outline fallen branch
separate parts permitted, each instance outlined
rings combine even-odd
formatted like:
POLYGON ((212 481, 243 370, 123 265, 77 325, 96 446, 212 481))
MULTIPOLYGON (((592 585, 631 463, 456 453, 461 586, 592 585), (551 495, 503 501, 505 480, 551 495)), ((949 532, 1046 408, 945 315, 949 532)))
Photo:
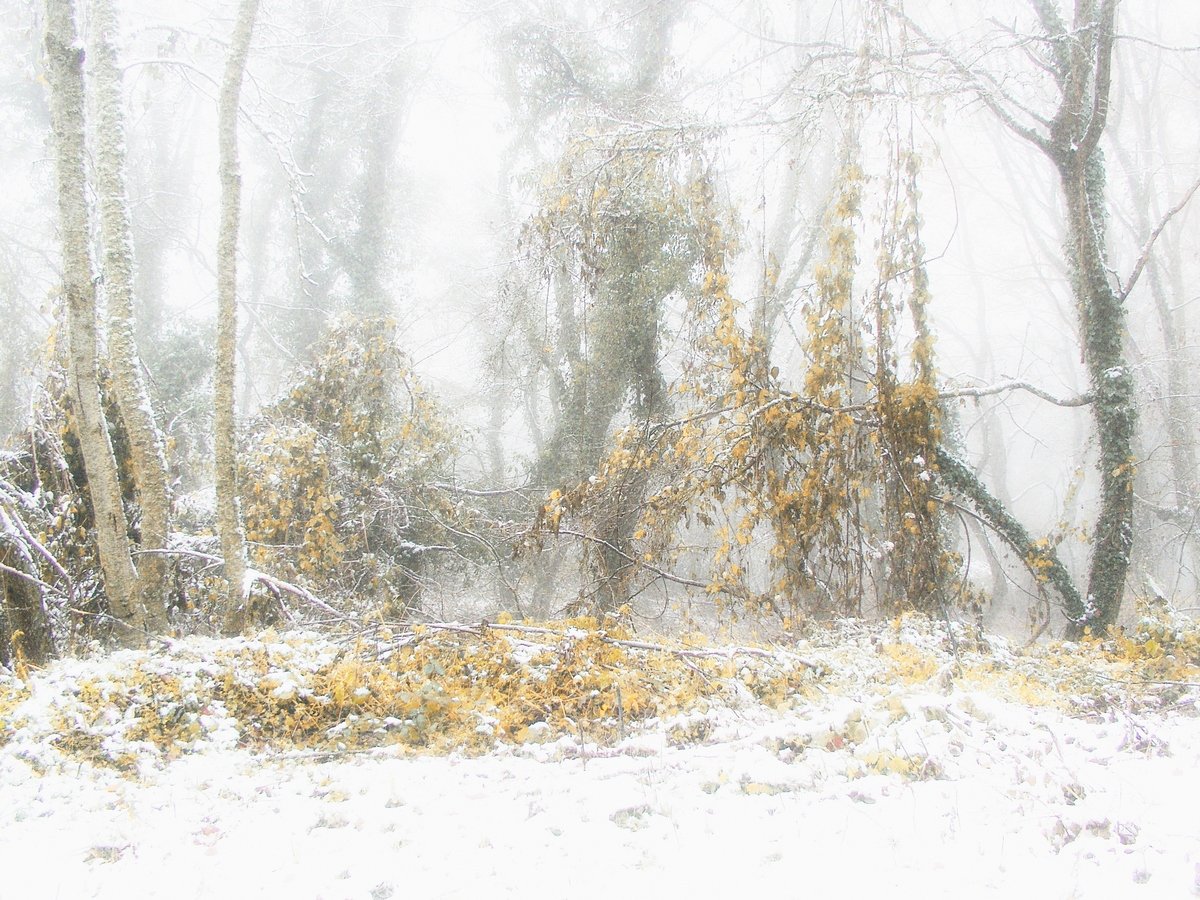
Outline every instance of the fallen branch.
MULTIPOLYGON (((354 621, 353 617, 342 613, 304 588, 254 569, 247 569, 247 582, 249 587, 256 583, 261 583, 271 589, 294 596, 332 615, 339 621, 354 621)), ((134 555, 159 555, 178 556, 199 559, 215 565, 224 566, 224 559, 216 555, 187 549, 150 549, 135 551, 134 555)))
MULTIPOLYGON (((748 656, 768 660, 785 656, 807 668, 814 669, 822 668, 819 664, 788 651, 741 646, 712 649, 677 647, 637 640, 613 638, 603 631, 596 631, 595 635, 604 643, 626 649, 670 654, 681 658, 702 659, 731 659, 737 656, 748 656)), ((563 639, 572 637, 572 631, 509 623, 493 623, 485 620, 477 624, 455 623, 427 623, 417 627, 431 630, 480 635, 490 630, 510 632, 563 639)))

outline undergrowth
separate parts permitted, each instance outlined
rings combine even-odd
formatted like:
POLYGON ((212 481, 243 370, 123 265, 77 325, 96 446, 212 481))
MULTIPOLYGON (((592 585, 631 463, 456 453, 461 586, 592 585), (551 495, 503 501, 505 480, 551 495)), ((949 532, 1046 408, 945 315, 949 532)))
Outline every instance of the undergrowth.
MULTIPOLYGON (((396 745, 422 752, 486 752, 500 743, 543 742, 566 736, 584 743, 611 743, 662 717, 705 710, 709 704, 732 702, 736 692, 749 692, 759 703, 781 704, 807 695, 817 677, 789 654, 743 658, 737 653, 683 647, 647 649, 624 645, 623 631, 598 629, 594 620, 575 621, 511 632, 492 627, 417 627, 400 635, 381 633, 340 644, 314 633, 264 634, 255 640, 179 641, 167 653, 119 654, 118 666, 77 663, 81 668, 50 698, 50 720, 39 725, 53 733, 52 744, 64 756, 123 769, 135 767, 137 752, 170 758, 216 743, 253 749, 341 751, 396 745)), ((38 728, 21 706, 24 695, 14 686, 0 687, 0 707, 10 728, 38 728)))
MULTIPOLYGON (((1200 628, 1146 615, 1136 628, 1075 644, 1053 643, 1018 651, 997 640, 970 640, 960 630, 952 640, 943 625, 908 615, 884 624, 846 622, 811 635, 793 650, 643 644, 616 627, 603 629, 591 618, 544 625, 419 626, 397 634, 380 631, 339 642, 314 632, 264 633, 255 639, 177 641, 157 650, 62 662, 27 677, 0 679, 0 743, 22 742, 22 756, 49 766, 65 758, 133 772, 145 761, 167 760, 207 747, 343 753, 388 746, 421 753, 483 753, 498 747, 567 739, 573 744, 609 744, 661 724, 674 746, 706 740, 708 710, 750 704, 774 708, 802 707, 821 693, 886 691, 904 683, 938 691, 983 689, 1030 706, 1055 706, 1069 713, 1095 715, 1113 707, 1163 708, 1195 695, 1200 683, 1200 628)), ((880 772, 895 769, 896 760, 882 757, 871 762, 880 772)))

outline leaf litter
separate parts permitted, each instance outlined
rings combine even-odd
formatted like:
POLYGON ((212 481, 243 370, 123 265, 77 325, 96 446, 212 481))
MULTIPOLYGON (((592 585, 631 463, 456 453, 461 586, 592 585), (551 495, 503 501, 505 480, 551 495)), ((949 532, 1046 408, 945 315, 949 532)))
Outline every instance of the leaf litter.
POLYGON ((707 647, 700 639, 651 643, 587 620, 541 625, 452 625, 342 639, 305 631, 229 640, 186 638, 152 648, 67 660, 0 684, 0 865, 7 874, 0 896, 377 898, 419 890, 424 897, 606 896, 725 897, 750 881, 779 896, 873 896, 898 890, 925 896, 1164 897, 1200 895, 1200 717, 1200 654, 1194 628, 1164 629, 1152 623, 1102 640, 1016 649, 1002 640, 908 616, 885 623, 840 622, 782 647, 707 647))

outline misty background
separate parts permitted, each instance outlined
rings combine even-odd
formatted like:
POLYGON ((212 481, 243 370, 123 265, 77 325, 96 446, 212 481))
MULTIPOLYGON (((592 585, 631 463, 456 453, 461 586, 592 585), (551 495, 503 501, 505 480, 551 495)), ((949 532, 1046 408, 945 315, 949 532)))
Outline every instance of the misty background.
MULTIPOLYGON (((1045 2, 711 2, 660 0, 369 3, 265 0, 258 15, 241 96, 239 126, 243 192, 239 243, 237 415, 245 437, 328 351, 327 335, 355 319, 390 317, 406 383, 445 413, 447 448, 426 479, 462 492, 448 504, 508 491, 521 502, 490 513, 505 535, 466 562, 412 568, 423 589, 401 594, 432 617, 511 604, 546 616, 564 610, 581 589, 569 549, 542 547, 542 569, 514 572, 506 557, 548 493, 586 474, 545 463, 555 432, 553 363, 564 277, 586 288, 587 272, 560 263, 566 218, 586 179, 638 153, 682 177, 702 170, 728 230, 727 268, 739 322, 766 335, 781 385, 797 391, 812 366, 805 342, 850 131, 857 129, 863 194, 854 295, 865 298, 889 218, 887 169, 892 137, 903 137, 919 160, 920 232, 939 375, 959 445, 981 479, 1034 536, 1049 540, 1079 579, 1087 567, 1099 487, 1095 428, 1087 405, 1060 405, 1090 390, 1064 244, 1066 211, 1053 166, 979 98, 980 83, 1017 108, 1053 111, 1060 87, 1042 61, 1037 8, 1045 2)), ((1184 202, 1200 170, 1200 5, 1185 1, 1124 0, 1118 8, 1109 117, 1101 145, 1106 175, 1108 265, 1118 285, 1145 266, 1127 299, 1125 347, 1137 389, 1136 547, 1126 591, 1196 611, 1196 381, 1200 213, 1184 202)), ((212 526, 212 416, 218 213, 217 95, 234 23, 232 2, 118 2, 138 346, 167 448, 177 514, 197 534, 212 526)), ((0 157, 7 165, 0 205, 0 300, 7 331, 0 353, 0 428, 14 453, 55 402, 46 386, 62 348, 58 232, 40 4, 0 0, 0 157)), ((1036 584, 970 519, 947 525, 988 626, 1027 635, 1046 617, 1036 584)), ((655 351, 668 382, 688 372, 688 293, 698 268, 664 288, 655 351)), ((718 538, 693 521, 671 572, 701 581, 718 538)), ((636 614, 659 615, 659 593, 632 594, 636 614)), ((638 415, 628 410, 596 424, 606 435, 638 415)), ((88 4, 81 4, 80 39, 89 41, 88 4)), ((662 604, 688 590, 662 582, 662 604)), ((408 520, 397 511, 387 526, 401 532, 408 520)), ((750 549, 768 554, 761 530, 750 549)))

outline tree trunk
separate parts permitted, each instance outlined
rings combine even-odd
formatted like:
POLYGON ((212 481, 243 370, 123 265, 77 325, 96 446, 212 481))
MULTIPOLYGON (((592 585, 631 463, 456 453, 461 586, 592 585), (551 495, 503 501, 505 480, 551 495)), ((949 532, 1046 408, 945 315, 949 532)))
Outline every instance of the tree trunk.
POLYGON ((1069 253, 1073 272, 1073 285, 1081 317, 1084 357, 1094 401, 1092 407, 1098 433, 1101 506, 1096 522, 1084 617, 1072 623, 1068 633, 1076 638, 1089 628, 1098 634, 1115 622, 1120 609, 1133 541, 1133 486, 1135 473, 1133 443, 1136 420, 1132 374, 1126 362, 1124 346, 1125 311, 1108 280, 1104 246, 1103 169, 1096 150, 1093 159, 1064 168, 1061 179, 1067 196, 1069 253))
POLYGON ((1067 636, 1078 639, 1088 629, 1099 634, 1116 621, 1122 601, 1133 542, 1134 435, 1136 423, 1133 378, 1125 356, 1125 309, 1107 273, 1107 214, 1104 203, 1105 166, 1098 142, 1106 124, 1110 89, 1116 0, 1076 0, 1072 30, 1054 35, 1063 43, 1058 53, 1062 103, 1050 127, 1050 138, 1042 147, 1058 169, 1067 209, 1067 255, 1081 327, 1080 331, 1098 437, 1101 503, 1095 526, 1088 585, 1082 615, 1073 618, 1067 636))
MULTIPOLYGON (((129 438, 132 472, 141 510, 141 548, 147 550, 165 549, 168 540, 170 507, 163 439, 155 420, 146 383, 143 378, 135 339, 132 234, 126 187, 125 138, 121 82, 114 42, 119 25, 113 0, 96 0, 93 5, 94 42, 92 63, 96 114, 96 189, 99 196, 101 234, 104 245, 102 272, 108 304, 108 350, 115 398, 129 438)), ((138 568, 138 589, 150 632, 162 632, 166 627, 165 583, 166 558, 152 553, 143 558, 138 568)))
POLYGON ((241 86, 260 0, 241 0, 220 92, 218 113, 219 169, 222 195, 217 265, 218 312, 216 360, 214 384, 214 441, 218 528, 225 565, 227 600, 224 630, 227 634, 238 634, 247 625, 247 606, 245 542, 239 506, 238 467, 236 442, 235 400, 237 327, 237 244, 239 225, 241 190, 237 129, 241 86))
POLYGON ((936 449, 936 460, 939 479, 953 493, 969 501, 980 521, 997 534, 1013 551, 1039 583, 1046 585, 1058 595, 1061 606, 1074 621, 1083 617, 1084 603, 1070 574, 1062 563, 1053 547, 1044 543, 1035 542, 1023 525, 992 495, 974 472, 943 445, 936 449))
POLYGON ((63 282, 69 350, 67 375, 75 407, 75 428, 80 445, 94 516, 98 549, 109 610, 118 624, 117 637, 125 643, 136 643, 145 626, 145 616, 136 592, 136 572, 130 555, 117 468, 102 406, 98 378, 96 302, 89 250, 89 232, 85 172, 83 54, 76 35, 74 0, 47 0, 45 41, 63 253, 63 282))

